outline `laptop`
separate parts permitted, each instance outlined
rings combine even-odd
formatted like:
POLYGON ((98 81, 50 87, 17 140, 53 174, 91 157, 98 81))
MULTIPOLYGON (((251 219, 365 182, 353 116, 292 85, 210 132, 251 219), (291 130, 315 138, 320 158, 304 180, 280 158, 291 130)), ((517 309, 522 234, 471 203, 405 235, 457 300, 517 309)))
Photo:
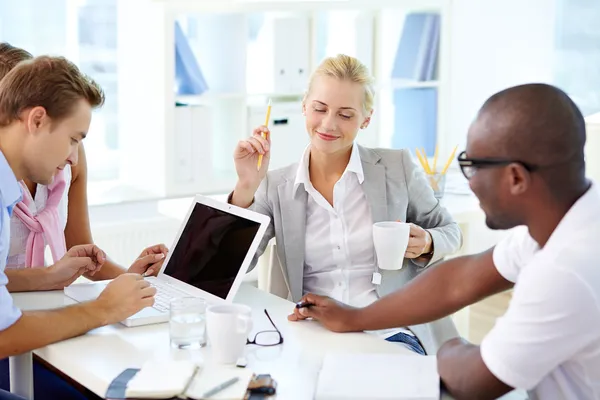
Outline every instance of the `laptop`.
MULTIPOLYGON (((157 289, 154 306, 145 308, 120 323, 129 326, 137 326, 165 322, 169 320, 169 303, 171 299, 182 297, 199 297, 205 299, 209 305, 227 303, 231 303, 239 288, 270 222, 270 218, 262 214, 202 196, 196 196, 189 210, 161 269, 156 277, 145 277, 147 281, 157 289)), ((73 284, 64 288, 64 294, 78 302, 95 300, 110 281, 73 284)))

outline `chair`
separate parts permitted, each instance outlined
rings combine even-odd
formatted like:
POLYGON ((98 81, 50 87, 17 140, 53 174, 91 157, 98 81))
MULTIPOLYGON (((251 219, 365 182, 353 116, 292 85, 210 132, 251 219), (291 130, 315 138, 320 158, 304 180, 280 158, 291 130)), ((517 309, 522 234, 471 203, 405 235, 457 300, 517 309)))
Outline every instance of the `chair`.
POLYGON ((278 255, 276 243, 273 242, 269 247, 270 254, 269 255, 269 262, 267 268, 265 291, 291 301, 291 291, 285 279, 282 266, 278 255))

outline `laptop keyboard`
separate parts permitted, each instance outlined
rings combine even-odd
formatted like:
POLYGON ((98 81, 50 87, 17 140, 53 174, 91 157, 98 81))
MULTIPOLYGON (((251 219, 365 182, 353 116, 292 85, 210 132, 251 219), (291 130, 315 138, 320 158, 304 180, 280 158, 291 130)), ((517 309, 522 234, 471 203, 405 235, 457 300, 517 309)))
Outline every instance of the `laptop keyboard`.
POLYGON ((157 290, 155 297, 155 301, 153 307, 157 310, 163 312, 169 312, 170 301, 175 298, 188 297, 189 295, 184 292, 180 291, 169 286, 161 283, 157 280, 149 284, 157 290))

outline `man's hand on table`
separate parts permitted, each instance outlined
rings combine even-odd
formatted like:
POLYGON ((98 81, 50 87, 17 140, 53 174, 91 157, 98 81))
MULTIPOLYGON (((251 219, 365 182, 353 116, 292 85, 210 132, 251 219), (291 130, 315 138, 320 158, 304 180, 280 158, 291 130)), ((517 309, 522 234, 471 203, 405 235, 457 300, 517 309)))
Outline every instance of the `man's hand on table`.
POLYGON ((312 294, 308 294, 304 296, 299 304, 309 305, 299 308, 294 308, 293 313, 288 316, 288 321, 299 321, 311 318, 320 322, 326 329, 336 332, 349 332, 362 330, 358 325, 360 309, 354 308, 327 297, 312 294))

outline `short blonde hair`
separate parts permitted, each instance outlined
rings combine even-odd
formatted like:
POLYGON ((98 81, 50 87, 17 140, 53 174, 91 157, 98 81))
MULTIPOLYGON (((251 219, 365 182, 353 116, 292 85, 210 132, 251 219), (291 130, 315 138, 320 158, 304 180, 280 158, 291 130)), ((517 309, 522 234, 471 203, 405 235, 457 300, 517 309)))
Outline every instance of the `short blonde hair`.
POLYGON ((305 99, 308 95, 317 76, 323 76, 335 78, 341 80, 345 80, 362 85, 365 93, 363 105, 363 110, 366 116, 373 110, 375 90, 374 89, 374 79, 367 67, 356 58, 342 54, 338 54, 337 56, 324 59, 310 77, 308 89, 305 99))

